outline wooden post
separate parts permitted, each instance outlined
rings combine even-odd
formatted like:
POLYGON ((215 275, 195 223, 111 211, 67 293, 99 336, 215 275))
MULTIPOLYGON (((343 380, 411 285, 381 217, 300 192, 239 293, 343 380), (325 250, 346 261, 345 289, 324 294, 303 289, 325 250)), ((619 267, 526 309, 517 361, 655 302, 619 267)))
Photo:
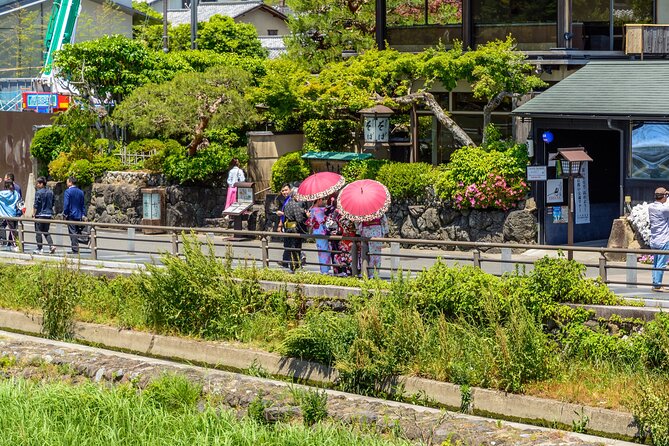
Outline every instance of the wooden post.
MULTIPOLYGON (((569 198, 568 207, 568 240, 567 242, 569 247, 572 247, 574 243, 574 175, 570 173, 568 180, 568 200, 569 198)), ((573 258, 573 250, 569 249, 567 259, 572 260, 573 258)))

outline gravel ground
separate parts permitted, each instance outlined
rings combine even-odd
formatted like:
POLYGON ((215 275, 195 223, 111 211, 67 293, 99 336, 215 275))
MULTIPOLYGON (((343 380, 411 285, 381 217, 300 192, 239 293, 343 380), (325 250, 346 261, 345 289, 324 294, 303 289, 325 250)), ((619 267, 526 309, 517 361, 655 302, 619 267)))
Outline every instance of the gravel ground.
MULTIPOLYGON (((250 402, 260 395, 270 406, 264 413, 270 420, 300 418, 300 411, 293 399, 290 384, 278 381, 215 370, 84 346, 53 341, 0 331, 0 357, 15 357, 18 361, 16 366, 3 368, 1 376, 5 378, 12 376, 37 376, 45 370, 40 364, 54 364, 72 383, 87 378, 97 381, 123 382, 132 381, 142 385, 164 372, 180 373, 203 384, 205 390, 224 406, 236 411, 241 417, 250 402)), ((620 446, 633 444, 619 441, 466 415, 328 390, 328 414, 332 419, 346 423, 361 425, 361 428, 393 433, 418 443, 433 445, 447 444, 456 445, 586 445, 604 444, 620 446)))

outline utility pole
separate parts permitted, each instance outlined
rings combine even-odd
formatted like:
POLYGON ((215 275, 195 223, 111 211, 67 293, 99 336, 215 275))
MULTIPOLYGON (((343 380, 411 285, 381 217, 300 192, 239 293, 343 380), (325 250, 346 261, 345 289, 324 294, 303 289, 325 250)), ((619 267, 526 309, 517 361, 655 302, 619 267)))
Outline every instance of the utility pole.
POLYGON ((198 0, 191 0, 191 24, 190 22, 191 28, 191 49, 195 50, 197 47, 196 39, 197 37, 197 27, 198 21, 197 16, 198 0))
POLYGON ((163 0, 163 29, 162 44, 163 52, 166 53, 169 51, 168 40, 168 22, 167 18, 168 4, 168 0, 163 0))

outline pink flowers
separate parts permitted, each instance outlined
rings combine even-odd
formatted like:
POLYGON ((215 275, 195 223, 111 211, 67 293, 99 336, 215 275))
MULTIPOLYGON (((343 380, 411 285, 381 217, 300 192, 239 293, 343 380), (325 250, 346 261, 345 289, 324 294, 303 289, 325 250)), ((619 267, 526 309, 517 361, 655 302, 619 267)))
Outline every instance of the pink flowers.
POLYGON ((468 208, 477 209, 482 209, 493 208, 507 210, 516 206, 518 201, 524 196, 528 189, 526 182, 521 179, 507 180, 498 174, 492 173, 484 181, 479 184, 474 183, 466 186, 461 182, 454 196, 454 207, 458 209, 464 209, 468 208))

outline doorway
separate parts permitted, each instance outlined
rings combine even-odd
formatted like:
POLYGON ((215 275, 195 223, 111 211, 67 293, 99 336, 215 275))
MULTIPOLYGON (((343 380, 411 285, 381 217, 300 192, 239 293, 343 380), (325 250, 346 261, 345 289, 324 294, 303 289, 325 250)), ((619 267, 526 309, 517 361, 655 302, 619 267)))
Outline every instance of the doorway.
MULTIPOLYGON (((539 137, 547 130, 553 134, 553 140, 545 145, 546 162, 550 153, 557 153, 558 148, 583 146, 592 160, 588 165, 587 189, 589 208, 589 222, 576 220, 574 227, 574 241, 578 243, 609 239, 613 221, 620 216, 621 183, 620 172, 621 167, 620 136, 618 132, 606 130, 556 129, 539 129, 539 137)), ((545 192, 539 201, 542 205, 543 223, 542 242, 548 244, 567 244, 567 224, 557 222, 553 210, 554 206, 568 206, 567 179, 562 181, 562 201, 548 202, 545 192)), ((548 179, 556 179, 557 175, 555 167, 548 167, 548 179)))

